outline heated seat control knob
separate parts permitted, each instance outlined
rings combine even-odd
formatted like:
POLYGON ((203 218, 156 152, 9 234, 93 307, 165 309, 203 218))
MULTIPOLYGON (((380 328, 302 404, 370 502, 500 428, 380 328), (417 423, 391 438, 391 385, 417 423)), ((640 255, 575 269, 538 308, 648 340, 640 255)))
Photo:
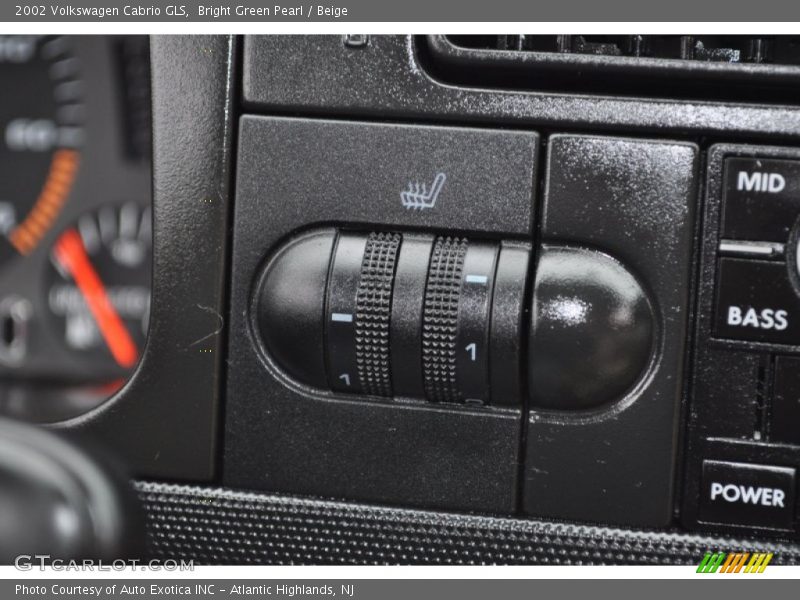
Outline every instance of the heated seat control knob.
POLYGON ((395 233, 372 233, 368 235, 343 233, 338 236, 333 256, 328 285, 325 315, 326 347, 329 386, 334 390, 351 393, 363 393, 376 396, 393 396, 393 391, 390 361, 390 322, 394 277, 401 236, 395 233))
POLYGON ((435 242, 428 272, 422 324, 422 349, 424 384, 427 399, 431 401, 464 402, 475 404, 488 404, 490 396, 489 361, 489 342, 492 293, 494 286, 498 248, 496 244, 481 242, 472 242, 462 238, 441 237, 435 242))
POLYGON ((521 367, 524 332, 523 321, 530 249, 524 242, 493 242, 457 237, 411 233, 320 230, 306 233, 282 245, 267 262, 256 288, 254 325, 268 361, 299 384, 339 393, 388 398, 404 398, 457 404, 519 406, 522 400, 521 367))
POLYGON ((421 233, 329 231, 311 231, 290 240, 274 252, 256 286, 254 325, 268 361, 299 384, 323 391, 375 398, 403 398, 439 403, 518 408, 527 396, 532 407, 569 411, 605 407, 625 397, 644 376, 657 350, 654 308, 644 288, 623 263, 599 250, 544 244, 532 269, 530 244, 520 241, 489 241, 457 236, 437 236, 421 233))

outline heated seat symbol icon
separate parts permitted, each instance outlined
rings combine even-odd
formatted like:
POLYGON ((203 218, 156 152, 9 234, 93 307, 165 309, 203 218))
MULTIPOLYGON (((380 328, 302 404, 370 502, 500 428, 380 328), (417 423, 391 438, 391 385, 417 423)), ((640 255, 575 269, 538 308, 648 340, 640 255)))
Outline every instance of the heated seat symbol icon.
POLYGON ((434 207, 438 198, 440 192, 446 180, 446 175, 443 173, 438 173, 435 178, 429 190, 426 183, 421 184, 417 181, 409 182, 408 188, 400 193, 402 205, 407 209, 416 210, 422 210, 434 207))

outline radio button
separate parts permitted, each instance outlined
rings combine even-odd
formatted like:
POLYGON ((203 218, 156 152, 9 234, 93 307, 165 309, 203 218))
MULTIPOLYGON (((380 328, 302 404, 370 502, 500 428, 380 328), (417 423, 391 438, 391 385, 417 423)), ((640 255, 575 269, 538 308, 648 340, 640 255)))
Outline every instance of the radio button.
POLYGON ((736 340, 788 344, 800 344, 800 299, 789 281, 787 268, 785 263, 723 258, 719 264, 716 314, 714 332, 716 337, 736 340))
POLYGON ((703 462, 702 473, 699 519, 704 522, 790 530, 793 529, 795 500, 795 468, 707 460, 703 462))
POLYGON ((722 238, 786 243, 790 229, 800 213, 800 161, 759 159, 753 158, 729 158, 725 163, 723 225, 722 238))

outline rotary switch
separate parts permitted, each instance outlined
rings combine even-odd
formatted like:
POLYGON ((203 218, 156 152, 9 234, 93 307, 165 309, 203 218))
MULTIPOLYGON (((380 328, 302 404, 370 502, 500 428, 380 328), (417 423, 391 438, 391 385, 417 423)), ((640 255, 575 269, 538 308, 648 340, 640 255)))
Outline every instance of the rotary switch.
POLYGON ((390 323, 392 292, 396 261, 401 239, 400 234, 384 233, 373 233, 366 236, 346 233, 339 235, 329 276, 325 325, 327 353, 328 379, 331 389, 343 392, 362 393, 378 396, 393 396, 390 362, 390 323))
POLYGON ((256 300, 256 324, 270 359, 293 378, 312 387, 324 387, 336 392, 381 397, 423 398, 433 402, 484 404, 519 404, 522 393, 520 357, 529 248, 524 244, 504 244, 453 237, 377 232, 367 234, 326 230, 307 234, 280 249, 264 271, 256 300), (494 352, 503 359, 495 363, 489 358, 494 352), (496 293, 502 300, 502 306, 493 301, 496 293))
POLYGON ((264 343, 266 359, 296 382, 310 387, 369 397, 424 399, 433 403, 520 406, 527 393, 534 408, 582 410, 610 404, 624 397, 645 374, 657 346, 652 305, 643 288, 621 263, 598 251, 546 244, 540 251, 531 298, 526 298, 530 270, 530 245, 523 242, 494 242, 463 237, 391 232, 360 233, 331 230, 312 231, 288 242, 275 253, 258 282, 254 309, 256 337, 264 343))
POLYGON ((428 271, 422 322, 422 361, 426 397, 431 401, 458 402, 485 404, 489 402, 489 340, 491 297, 494 284, 498 247, 494 244, 479 242, 470 243, 466 238, 436 238, 428 271))

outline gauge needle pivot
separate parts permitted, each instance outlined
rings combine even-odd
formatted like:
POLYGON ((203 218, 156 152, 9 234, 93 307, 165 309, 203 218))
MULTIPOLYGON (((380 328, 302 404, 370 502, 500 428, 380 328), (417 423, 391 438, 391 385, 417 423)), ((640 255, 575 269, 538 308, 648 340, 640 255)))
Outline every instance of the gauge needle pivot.
POLYGON ((135 343, 109 298, 106 289, 88 255, 79 232, 72 228, 67 230, 59 237, 54 250, 56 260, 72 277, 92 314, 107 345, 116 362, 123 368, 129 368, 135 365, 138 359, 138 350, 135 343))

